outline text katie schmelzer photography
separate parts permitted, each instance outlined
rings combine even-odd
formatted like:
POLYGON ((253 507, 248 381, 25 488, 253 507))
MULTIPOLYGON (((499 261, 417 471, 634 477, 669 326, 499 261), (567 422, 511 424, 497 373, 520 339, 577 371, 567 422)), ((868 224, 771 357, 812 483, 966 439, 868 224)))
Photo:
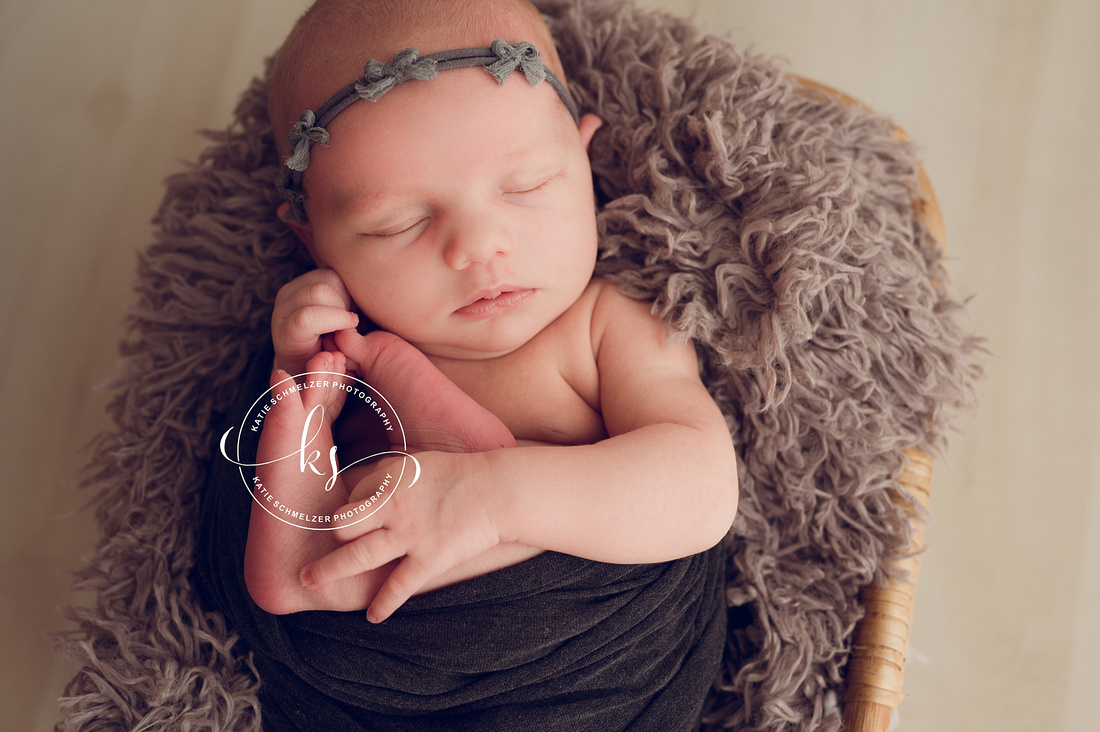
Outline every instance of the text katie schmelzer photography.
POLYGON ((413 474, 406 487, 411 487, 420 477, 420 463, 408 452, 403 428, 396 412, 382 394, 365 382, 349 375, 332 372, 307 372, 280 381, 259 396, 243 416, 239 427, 229 429, 221 436, 219 447, 223 457, 238 466, 243 484, 257 504, 274 517, 290 525, 309 530, 331 530, 352 525, 367 518, 385 505, 400 486, 410 460, 413 474), (342 455, 332 440, 333 423, 351 399, 357 400, 374 416, 377 431, 389 438, 389 448, 364 455, 342 455), (354 502, 328 510, 309 509, 319 502, 317 492, 331 493, 340 475, 353 466, 390 456, 401 456, 400 470, 380 472, 371 492, 364 496, 362 485, 354 502), (266 425, 277 433, 266 437, 280 445, 293 445, 275 451, 276 457, 261 461, 254 460, 266 425), (255 468, 265 468, 264 481, 256 473, 255 468), (236 439, 232 444, 230 438, 235 431, 236 439))

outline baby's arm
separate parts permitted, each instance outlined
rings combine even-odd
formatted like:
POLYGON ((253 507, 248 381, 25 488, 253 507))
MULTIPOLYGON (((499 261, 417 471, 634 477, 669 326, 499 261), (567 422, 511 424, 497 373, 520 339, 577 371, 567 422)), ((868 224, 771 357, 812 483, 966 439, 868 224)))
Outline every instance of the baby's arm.
POLYGON ((686 338, 670 338, 665 324, 649 312, 649 305, 627 297, 609 285, 601 293, 594 310, 592 338, 600 379, 600 409, 609 439, 591 445, 563 448, 531 447, 525 455, 488 455, 497 476, 521 469, 533 480, 524 491, 497 489, 492 493, 500 502, 493 508, 503 527, 516 526, 504 535, 521 535, 525 543, 606 562, 639 563, 669 560, 705 551, 723 539, 733 522, 739 500, 735 449, 723 415, 700 380, 695 346, 686 338))
MULTIPOLYGON (((609 438, 593 445, 518 447, 514 449, 462 455, 433 452, 417 454, 422 466, 421 484, 397 492, 380 515, 380 529, 363 533, 364 526, 339 531, 339 537, 350 542, 307 568, 315 587, 403 557, 367 612, 370 620, 382 620, 431 578, 500 542, 514 542, 606 562, 639 563, 669 560, 703 551, 720 541, 731 525, 737 506, 736 456, 724 419, 700 381, 693 345, 666 339, 665 327, 644 306, 607 287, 600 295, 593 317, 593 343, 600 374, 600 407, 609 438)), ((354 334, 344 334, 340 347, 354 357, 354 334)))

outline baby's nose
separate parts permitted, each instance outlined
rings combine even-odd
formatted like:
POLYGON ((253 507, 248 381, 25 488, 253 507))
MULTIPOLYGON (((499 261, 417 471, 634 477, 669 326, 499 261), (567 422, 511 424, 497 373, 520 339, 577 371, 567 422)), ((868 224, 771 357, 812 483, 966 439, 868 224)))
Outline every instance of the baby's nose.
POLYGON ((490 216, 482 215, 471 215, 455 221, 444 254, 447 265, 456 270, 461 270, 473 265, 484 265, 496 257, 506 256, 512 252, 514 245, 513 238, 507 227, 490 216))

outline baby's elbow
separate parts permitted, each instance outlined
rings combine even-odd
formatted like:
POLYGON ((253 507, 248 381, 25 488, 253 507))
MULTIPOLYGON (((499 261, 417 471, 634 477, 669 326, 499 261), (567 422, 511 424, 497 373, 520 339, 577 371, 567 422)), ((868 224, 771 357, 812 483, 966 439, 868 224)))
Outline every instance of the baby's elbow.
POLYGON ((710 542, 707 548, 712 547, 723 540, 729 532, 736 516, 739 498, 739 487, 736 458, 731 449, 728 459, 725 455, 715 468, 710 498, 705 509, 703 519, 706 526, 706 540, 710 542))
POLYGON ((736 468, 731 473, 719 512, 722 518, 719 522, 721 529, 721 538, 724 538, 730 531, 735 520, 739 501, 739 486, 736 468))

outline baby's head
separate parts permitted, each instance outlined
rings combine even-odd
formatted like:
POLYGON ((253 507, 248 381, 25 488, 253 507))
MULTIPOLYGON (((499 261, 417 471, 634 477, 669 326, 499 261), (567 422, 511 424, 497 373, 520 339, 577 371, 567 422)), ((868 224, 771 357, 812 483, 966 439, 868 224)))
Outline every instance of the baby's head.
POLYGON ((353 97, 350 104, 324 124, 323 143, 293 147, 285 137, 306 110, 319 110, 332 95, 362 75, 369 58, 388 64, 402 50, 415 47, 422 57, 453 50, 490 47, 496 39, 533 44, 548 68, 564 83, 564 75, 545 24, 526 0, 321 0, 300 21, 278 55, 272 77, 271 116, 282 156, 308 163, 300 178, 305 218, 288 221, 319 265, 331 267, 341 276, 358 307, 376 324, 401 336, 431 355, 468 359, 498 357, 523 345, 572 305, 590 280, 596 256, 595 206, 586 148, 601 121, 590 114, 576 120, 565 102, 566 92, 550 83, 530 84, 524 69, 498 82, 486 69, 492 59, 470 67, 448 69, 429 79, 398 83, 372 102, 353 97))

